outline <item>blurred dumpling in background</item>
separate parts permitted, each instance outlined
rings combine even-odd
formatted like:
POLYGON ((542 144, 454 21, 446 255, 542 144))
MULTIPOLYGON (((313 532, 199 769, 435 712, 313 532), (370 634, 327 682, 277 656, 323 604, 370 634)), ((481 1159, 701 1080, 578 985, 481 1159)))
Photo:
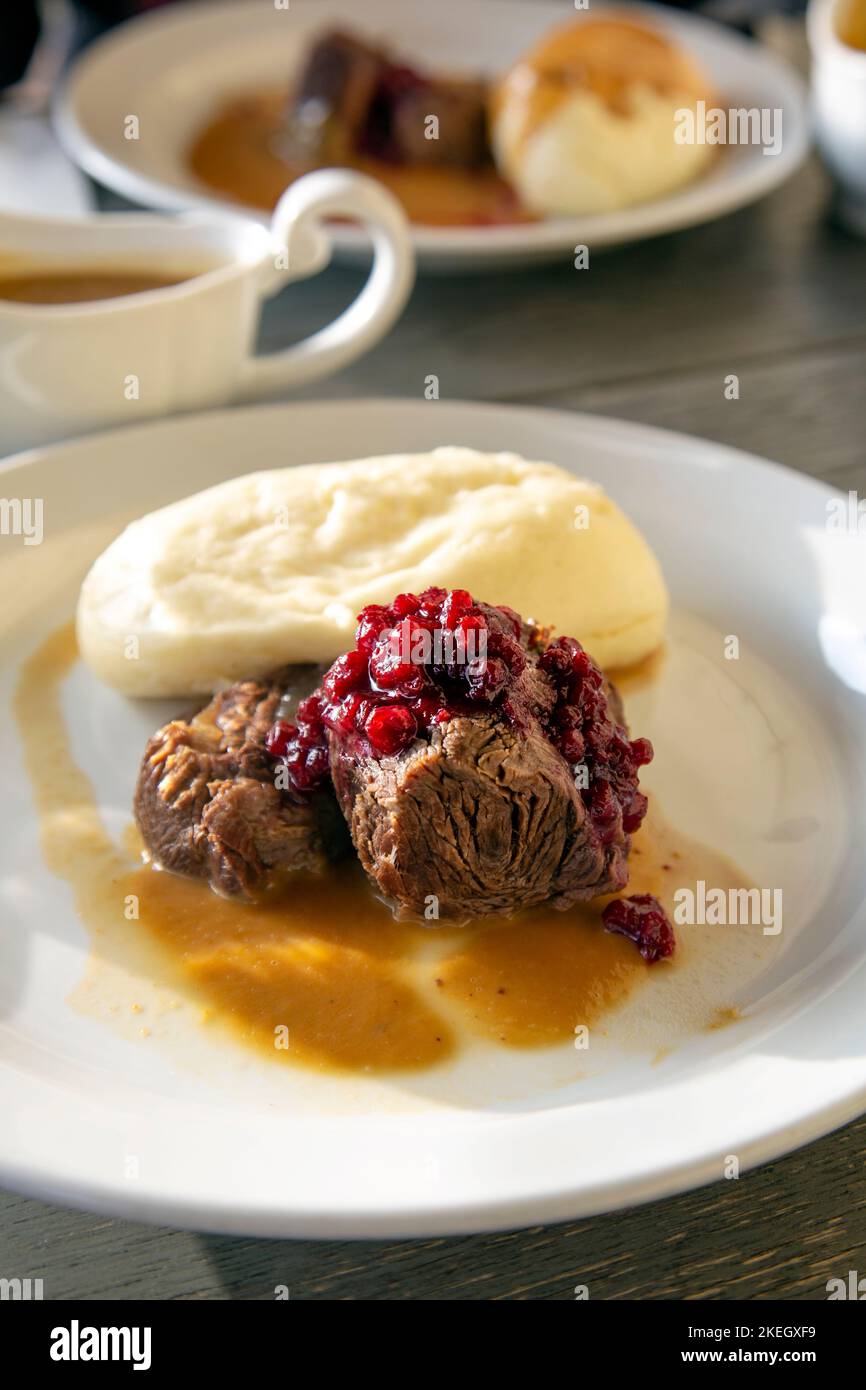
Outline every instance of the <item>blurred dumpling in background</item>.
POLYGON ((714 98, 709 80, 686 52, 661 34, 625 18, 578 20, 549 34, 508 72, 492 93, 491 136, 497 163, 528 208, 545 215, 575 215, 612 211, 664 195, 694 179, 716 155, 715 146, 675 141, 676 111, 696 107, 699 99, 712 106, 714 98))

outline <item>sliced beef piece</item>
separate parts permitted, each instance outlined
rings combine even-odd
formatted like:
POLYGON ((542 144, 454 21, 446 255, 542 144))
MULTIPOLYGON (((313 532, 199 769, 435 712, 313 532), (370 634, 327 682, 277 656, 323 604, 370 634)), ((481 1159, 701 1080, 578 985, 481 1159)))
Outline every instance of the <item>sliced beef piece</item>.
POLYGON ((444 164, 472 167, 491 159, 487 123, 487 85, 477 80, 433 78, 392 60, 388 53, 338 29, 324 34, 313 43, 287 106, 281 149, 285 157, 295 162, 345 164, 359 154, 396 163, 444 164), (433 114, 439 121, 438 139, 426 138, 426 121, 433 114))
POLYGON ((314 41, 295 88, 286 113, 284 154, 289 158, 319 163, 345 164, 355 150, 359 133, 366 125, 384 66, 381 52, 336 29, 314 41))
POLYGON ((207 878, 213 888, 223 894, 254 898, 297 869, 320 870, 349 846, 345 826, 328 783, 304 800, 277 789, 274 763, 265 750, 265 736, 279 714, 290 715, 292 705, 314 685, 321 671, 313 666, 285 668, 265 682, 246 680, 218 693, 206 707, 188 719, 175 719, 156 732, 147 744, 135 792, 134 811, 144 842, 154 861, 170 871, 207 878))
POLYGON ((429 743, 416 742, 409 750, 392 757, 373 757, 360 739, 344 741, 331 734, 331 776, 362 864, 379 889, 405 913, 422 918, 433 894, 442 919, 510 912, 547 901, 559 908, 622 888, 627 881, 628 838, 621 835, 605 846, 597 834, 569 767, 541 730, 517 731, 500 713, 456 718, 433 731, 429 743))

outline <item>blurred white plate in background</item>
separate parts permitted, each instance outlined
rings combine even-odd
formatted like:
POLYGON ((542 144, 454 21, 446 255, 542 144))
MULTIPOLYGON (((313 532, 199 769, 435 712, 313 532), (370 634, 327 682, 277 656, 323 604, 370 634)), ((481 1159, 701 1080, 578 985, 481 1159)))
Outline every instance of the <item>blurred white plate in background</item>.
MULTIPOLYGON (((185 154, 195 133, 224 99, 254 88, 287 84, 312 35, 334 24, 386 41, 399 54, 435 70, 499 75, 529 46, 569 17, 570 8, 552 0, 527 3, 522 0, 363 0, 292 0, 288 9, 277 9, 272 1, 230 3, 175 6, 127 23, 90 47, 76 63, 55 105, 56 129, 67 150, 92 176, 130 199, 158 208, 231 207, 198 182, 185 165, 185 154), (124 117, 138 115, 141 139, 124 139, 124 117)), ((583 242, 593 248, 626 242, 711 220, 764 196, 797 169, 808 147, 805 87, 797 73, 768 49, 711 21, 662 6, 611 6, 659 26, 698 57, 727 105, 783 110, 783 148, 773 157, 754 146, 729 147, 708 174, 672 196, 615 213, 513 226, 456 228, 414 227, 414 243, 421 269, 482 270, 562 258, 583 242)), ((367 254, 364 233, 345 226, 334 234, 344 258, 367 254)), ((603 10, 603 0, 593 0, 593 15, 603 10)))

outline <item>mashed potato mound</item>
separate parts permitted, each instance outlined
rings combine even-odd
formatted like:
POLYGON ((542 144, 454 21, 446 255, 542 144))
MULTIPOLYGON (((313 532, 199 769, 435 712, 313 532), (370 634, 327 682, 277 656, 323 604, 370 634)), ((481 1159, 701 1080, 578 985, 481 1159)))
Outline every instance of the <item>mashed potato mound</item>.
POLYGON ((130 696, 202 695, 238 677, 262 674, 288 662, 326 662, 351 645, 360 607, 432 585, 467 588, 480 600, 508 604, 525 616, 580 640, 604 668, 634 663, 654 650, 663 639, 669 600, 657 561, 642 536, 599 487, 550 464, 450 447, 424 453, 273 470, 241 476, 133 521, 96 561, 82 586, 76 621, 82 656, 101 679, 130 696))

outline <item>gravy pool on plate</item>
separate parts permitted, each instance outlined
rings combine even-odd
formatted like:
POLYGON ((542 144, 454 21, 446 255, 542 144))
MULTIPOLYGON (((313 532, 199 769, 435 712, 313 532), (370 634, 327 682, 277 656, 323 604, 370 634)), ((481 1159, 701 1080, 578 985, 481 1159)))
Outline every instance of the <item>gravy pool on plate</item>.
MULTIPOLYGON (((222 106, 195 139, 188 156, 190 168, 200 181, 228 199, 270 212, 289 184, 319 164, 287 161, 277 150, 283 125, 286 91, 251 93, 222 106)), ((537 220, 520 202, 512 189, 490 164, 476 169, 445 166, 401 165, 359 156, 342 163, 379 180, 399 199, 411 221, 432 226, 478 226, 523 223, 537 220)))
MULTIPOLYGON (((296 876, 290 895, 255 906, 215 896, 204 882, 136 864, 128 846, 116 844, 104 826, 90 780, 73 756, 60 698, 61 685, 78 658, 72 625, 49 636, 22 667, 15 704, 24 753, 42 825, 43 849, 50 869, 69 883, 97 954, 127 958, 142 975, 154 967, 145 946, 155 947, 171 985, 204 1006, 210 1019, 278 1063, 363 1074, 426 1070, 452 1057, 475 1037, 508 1048, 547 1047, 573 1039, 576 1025, 592 1025, 648 982, 651 971, 629 941, 603 932, 601 919, 604 897, 562 913, 545 906, 455 929, 398 922, 368 886, 359 865, 350 860, 323 876, 296 876), (288 1027, 288 1047, 277 1045, 288 1027)), ((738 888, 744 881, 720 855, 677 834, 654 813, 637 834, 632 850, 630 890, 669 898, 673 882, 699 879, 738 888)))

